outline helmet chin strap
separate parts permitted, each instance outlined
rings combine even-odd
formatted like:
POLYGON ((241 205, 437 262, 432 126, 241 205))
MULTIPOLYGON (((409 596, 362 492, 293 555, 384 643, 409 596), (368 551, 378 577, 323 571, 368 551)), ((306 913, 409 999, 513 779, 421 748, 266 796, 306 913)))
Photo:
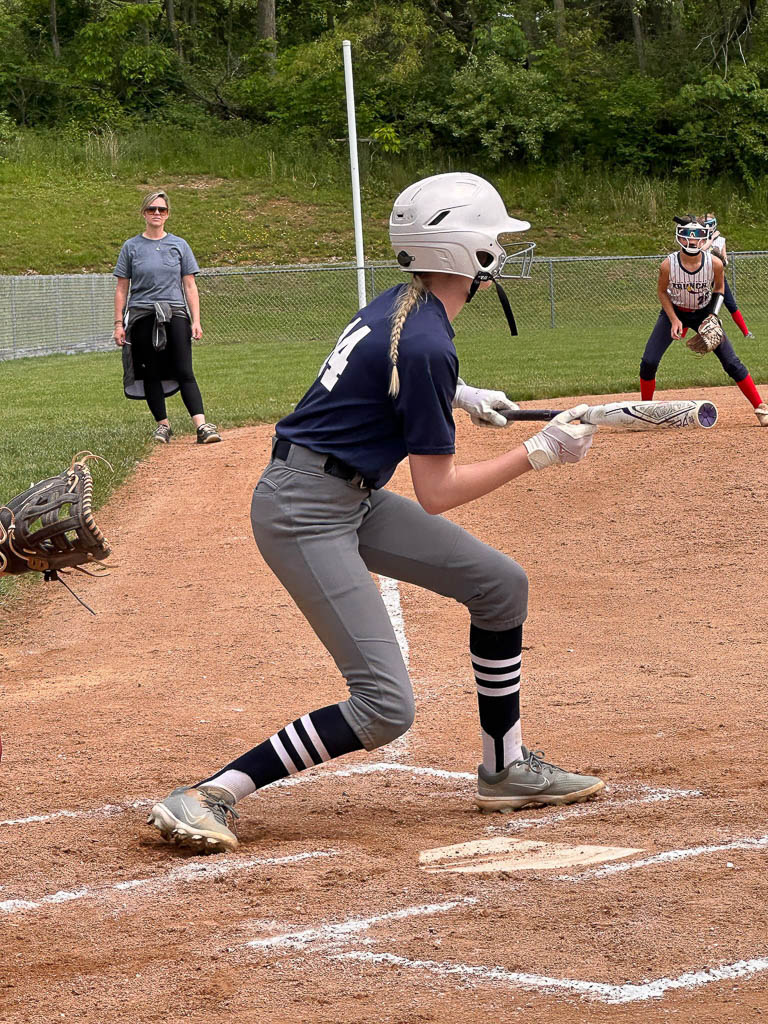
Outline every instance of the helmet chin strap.
POLYGON ((511 336, 518 337, 518 332, 515 319, 507 296, 497 279, 493 278, 491 274, 481 271, 476 275, 471 284, 466 302, 469 303, 476 293, 481 283, 492 280, 496 288, 497 293, 509 327, 511 336))

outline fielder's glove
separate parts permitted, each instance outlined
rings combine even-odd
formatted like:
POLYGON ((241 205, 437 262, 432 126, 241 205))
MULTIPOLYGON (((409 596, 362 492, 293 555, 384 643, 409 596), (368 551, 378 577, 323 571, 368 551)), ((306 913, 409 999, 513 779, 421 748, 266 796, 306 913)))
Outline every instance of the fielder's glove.
POLYGON ((472 423, 478 426, 506 427, 509 421, 496 410, 507 410, 511 411, 519 409, 519 405, 509 400, 503 392, 476 388, 469 386, 459 378, 455 395, 452 404, 453 408, 459 408, 469 413, 472 423))
POLYGON ((110 546, 94 520, 91 508, 93 481, 86 461, 100 457, 87 453, 78 453, 69 468, 55 477, 38 482, 0 508, 0 574, 21 574, 32 571, 44 572, 46 579, 57 579, 57 570, 68 567, 78 568, 86 563, 105 559, 111 552, 110 546))
POLYGON ((704 355, 715 350, 725 338, 721 320, 714 314, 710 314, 700 324, 697 332, 686 340, 686 345, 695 353, 704 355))
POLYGON ((524 442, 530 464, 536 471, 554 464, 575 463, 584 458, 591 445, 597 426, 593 424, 576 424, 572 422, 585 413, 590 406, 583 404, 560 413, 540 432, 524 442))

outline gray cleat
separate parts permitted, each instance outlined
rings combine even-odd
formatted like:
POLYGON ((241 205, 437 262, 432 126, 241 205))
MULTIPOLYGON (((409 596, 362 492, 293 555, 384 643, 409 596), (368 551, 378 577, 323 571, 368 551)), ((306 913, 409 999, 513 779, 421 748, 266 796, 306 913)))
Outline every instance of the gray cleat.
POLYGON ((234 819, 240 817, 234 809, 233 795, 223 788, 210 786, 198 787, 178 787, 164 800, 152 806, 147 822, 157 828, 166 840, 181 846, 191 847, 200 853, 233 852, 239 846, 237 837, 227 824, 228 814, 234 819))
POLYGON ((531 751, 522 746, 522 760, 513 762, 499 773, 488 772, 481 763, 478 767, 478 792, 475 803, 483 811, 507 811, 519 809, 532 804, 555 805, 580 802, 604 789, 604 782, 596 777, 569 772, 543 760, 543 751, 531 751))

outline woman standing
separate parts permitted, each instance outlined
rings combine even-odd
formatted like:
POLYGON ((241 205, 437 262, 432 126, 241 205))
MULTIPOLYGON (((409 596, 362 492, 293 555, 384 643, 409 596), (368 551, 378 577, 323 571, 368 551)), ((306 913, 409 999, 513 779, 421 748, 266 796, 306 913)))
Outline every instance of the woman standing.
POLYGON ((201 394, 193 372, 191 342, 202 337, 196 276, 200 268, 186 240, 164 230, 170 211, 170 200, 165 192, 157 189, 146 196, 141 207, 146 230, 123 243, 114 272, 116 278, 114 340, 119 347, 131 346, 124 350, 124 389, 127 397, 145 399, 157 423, 152 439, 168 444, 172 433, 166 410, 166 397, 179 391, 197 430, 197 443, 204 444, 221 441, 216 426, 206 422, 201 394))
MULTIPOLYGON (((352 319, 297 408, 277 424, 271 459, 254 492, 250 517, 259 550, 335 660, 349 687, 349 698, 302 715, 195 786, 182 786, 152 808, 148 819, 166 838, 206 853, 235 849, 239 843, 229 824, 237 801, 279 779, 359 749, 374 750, 403 734, 413 722, 414 704, 410 679, 384 603, 371 572, 414 584, 464 604, 470 614, 469 653, 476 683, 482 741, 476 802, 482 810, 511 810, 531 803, 564 804, 585 799, 604 788, 600 779, 563 770, 522 744, 519 704, 523 623, 527 613, 528 578, 517 563, 439 514, 483 496, 529 471, 581 460, 591 445, 594 426, 573 424, 586 405, 562 413, 534 437, 499 456, 474 464, 456 464, 453 408, 459 407, 490 423, 510 404, 502 393, 470 388, 461 381, 451 322, 475 293, 498 279, 511 254, 530 267, 531 244, 509 254, 497 239, 500 234, 528 230, 529 223, 509 218, 499 193, 486 181, 472 174, 448 173, 418 181, 397 198, 390 220, 390 236, 400 265, 410 280, 379 295, 352 319), (385 489, 398 463, 407 457, 417 502, 385 489)), ((512 328, 513 320, 505 296, 502 301, 512 328)))

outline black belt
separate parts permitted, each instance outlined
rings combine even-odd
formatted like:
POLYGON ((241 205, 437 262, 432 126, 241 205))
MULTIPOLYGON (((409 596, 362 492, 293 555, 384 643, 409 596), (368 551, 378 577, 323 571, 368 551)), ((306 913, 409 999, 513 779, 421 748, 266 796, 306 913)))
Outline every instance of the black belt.
MULTIPOLYGON (((323 467, 325 473, 348 482, 354 482, 362 488, 368 486, 365 482, 361 473, 341 460, 332 455, 328 455, 323 467)), ((293 443, 285 439, 278 439, 273 446, 272 459, 278 459, 286 462, 293 443)))

